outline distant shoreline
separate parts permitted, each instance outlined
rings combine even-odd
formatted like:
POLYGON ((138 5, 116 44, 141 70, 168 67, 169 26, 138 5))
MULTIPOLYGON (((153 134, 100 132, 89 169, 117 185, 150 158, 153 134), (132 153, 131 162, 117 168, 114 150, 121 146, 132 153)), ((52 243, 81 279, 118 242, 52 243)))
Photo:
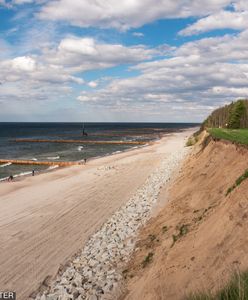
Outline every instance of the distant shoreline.
MULTIPOLYGON (((121 153, 123 153, 135 150, 141 148, 149 146, 149 144, 153 143, 167 136, 170 136, 171 134, 187 130, 196 129, 198 128, 198 126, 196 127, 189 128, 183 129, 175 129, 175 131, 170 132, 162 134, 161 135, 160 137, 155 138, 155 139, 148 142, 144 145, 136 145, 128 149, 120 150, 112 152, 114 153, 109 153, 99 156, 92 157, 87 159, 87 162, 95 160, 103 157, 107 157, 115 155, 121 153)), ((53 167, 48 167, 47 169, 43 170, 35 171, 35 176, 41 175, 41 174, 53 172, 58 170, 62 168, 69 168, 67 167, 62 167, 54 165, 53 167)), ((13 177, 14 177, 14 181, 18 181, 23 180, 27 177, 33 176, 32 175, 32 171, 27 171, 29 172, 23 172, 19 174, 14 174, 13 177)), ((0 184, 3 183, 8 183, 8 177, 4 177, 6 178, 0 178, 0 184)), ((80 160, 78 161, 84 161, 82 160, 84 159, 80 160)))

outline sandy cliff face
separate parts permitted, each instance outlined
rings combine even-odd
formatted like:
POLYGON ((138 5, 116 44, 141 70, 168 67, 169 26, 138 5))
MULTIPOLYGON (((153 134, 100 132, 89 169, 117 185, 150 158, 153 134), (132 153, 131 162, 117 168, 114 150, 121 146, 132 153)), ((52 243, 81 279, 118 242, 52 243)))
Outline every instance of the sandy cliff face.
POLYGON ((208 290, 217 290, 227 281, 233 272, 248 269, 248 179, 226 196, 227 189, 234 184, 235 180, 248 168, 248 149, 242 148, 229 143, 211 141, 203 150, 198 147, 185 163, 178 177, 170 188, 161 192, 161 200, 168 199, 167 203, 157 216, 150 220, 147 226, 142 230, 135 254, 129 266, 125 272, 127 279, 127 289, 123 299, 141 299, 145 300, 168 299, 184 299, 186 295, 192 292, 208 290))

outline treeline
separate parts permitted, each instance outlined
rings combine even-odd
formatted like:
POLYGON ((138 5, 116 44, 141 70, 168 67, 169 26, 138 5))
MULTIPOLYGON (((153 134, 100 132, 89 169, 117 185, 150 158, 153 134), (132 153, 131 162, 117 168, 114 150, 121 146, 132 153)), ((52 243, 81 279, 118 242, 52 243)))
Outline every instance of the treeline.
POLYGON ((229 105, 219 108, 212 112, 212 113, 203 123, 202 127, 207 128, 231 128, 235 129, 240 128, 248 128, 248 100, 239 100, 235 102, 233 102, 229 105))

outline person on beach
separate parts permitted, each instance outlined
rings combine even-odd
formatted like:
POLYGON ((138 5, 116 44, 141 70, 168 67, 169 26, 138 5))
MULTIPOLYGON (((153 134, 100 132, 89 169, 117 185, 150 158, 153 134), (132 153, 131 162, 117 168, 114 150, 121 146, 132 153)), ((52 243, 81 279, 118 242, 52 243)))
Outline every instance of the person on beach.
POLYGON ((33 168, 32 172, 32 176, 36 175, 35 174, 35 170, 33 168))
POLYGON ((84 160, 85 165, 87 160, 85 157, 84 160))
POLYGON ((8 182, 12 182, 14 178, 13 175, 10 175, 8 179, 8 182))

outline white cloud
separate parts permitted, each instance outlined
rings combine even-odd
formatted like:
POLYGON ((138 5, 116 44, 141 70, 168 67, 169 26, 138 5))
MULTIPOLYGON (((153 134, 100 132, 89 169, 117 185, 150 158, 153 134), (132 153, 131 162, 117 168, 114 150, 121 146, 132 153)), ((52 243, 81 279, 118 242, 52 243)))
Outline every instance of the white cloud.
POLYGON ((12 3, 13 4, 20 5, 28 3, 32 3, 36 1, 32 0, 13 0, 12 3))
POLYGON ((73 38, 75 39, 66 39, 62 40, 59 46, 59 50, 74 53, 85 55, 96 55, 97 53, 95 46, 95 43, 94 39, 90 38, 77 39, 73 38))
POLYGON ((246 62, 248 55, 247 42, 248 44, 248 30, 246 30, 237 35, 227 35, 222 37, 212 38, 208 38, 202 39, 196 42, 190 42, 183 45, 178 49, 176 51, 176 55, 182 57, 191 57, 191 59, 196 59, 200 62, 202 58, 209 63, 222 62, 226 61, 229 62, 233 61, 233 65, 238 62, 246 62))
POLYGON ((140 32, 133 32, 133 36, 138 37, 144 37, 144 34, 140 32))
POLYGON ((235 0, 237 1, 233 1, 233 5, 235 10, 238 11, 243 11, 248 10, 248 4, 247 0, 235 0))
POLYGON ((78 100, 83 102, 88 106, 107 108, 112 111, 119 110, 126 112, 133 110, 140 109, 145 114, 161 112, 167 119, 171 119, 171 112, 175 116, 179 116, 183 119, 190 120, 190 117, 195 118, 202 119, 214 108, 224 104, 237 98, 248 98, 248 52, 247 48, 248 38, 248 30, 236 36, 227 36, 215 38, 208 38, 188 43, 175 50, 174 54, 171 58, 148 62, 141 63, 131 68, 141 71, 140 75, 132 78, 118 79, 113 80, 106 86, 93 92, 87 92, 83 91, 78 100))
POLYGON ((213 14, 205 18, 202 18, 192 25, 191 25, 179 32, 180 35, 186 35, 184 36, 202 33, 208 31, 219 29, 229 29, 242 30, 248 28, 248 11, 238 12, 224 11, 222 11, 215 14, 213 14))
MULTIPOLYGON (((161 50, 153 49, 148 49, 143 46, 126 47, 120 44, 109 44, 97 41, 92 38, 83 38, 69 37, 62 40, 56 45, 52 45, 48 47, 41 48, 39 54, 34 55, 18 56, 7 60, 4 56, 0 61, 1 100, 6 95, 5 99, 9 99, 10 91, 12 87, 11 100, 16 92, 16 98, 22 98, 30 92, 30 95, 37 93, 37 99, 44 99, 45 95, 50 99, 56 91, 61 89, 62 87, 67 88, 73 83, 94 88, 98 87, 99 81, 97 80, 86 83, 82 78, 82 72, 89 70, 106 68, 122 64, 127 64, 140 62, 151 58, 155 55, 162 52, 161 50), (21 93, 13 86, 21 86, 26 88, 25 92, 21 93), (45 90, 40 94, 41 86, 45 90)), ((0 43, 0 48, 5 47, 5 43, 0 43)))
MULTIPOLYGON (((0 40, 0 49, 5 55, 0 54, 0 80, 1 84, 0 101, 13 100, 49 100, 74 97, 78 89, 73 89, 76 83, 84 90, 77 98, 87 107, 104 113, 108 111, 117 116, 136 113, 137 117, 144 115, 143 121, 148 115, 157 116, 164 116, 164 120, 190 120, 194 114, 200 121, 214 108, 236 98, 248 97, 248 47, 247 0, 233 0, 233 10, 225 10, 226 5, 230 4, 231 0, 138 0, 117 2, 113 0, 85 1, 54 0, 46 2, 41 9, 39 17, 46 21, 36 21, 35 25, 28 23, 30 31, 26 30, 21 36, 17 52, 13 52, 9 45, 0 40), (115 28, 122 30, 138 27, 161 18, 186 17, 189 16, 201 17, 196 22, 183 30, 180 34, 189 35, 216 29, 231 28, 243 31, 239 34, 208 38, 186 43, 177 48, 164 45, 154 48, 150 48, 143 45, 127 46, 117 43, 109 43, 90 37, 77 37, 68 35, 58 40, 57 23, 45 24, 47 19, 52 21, 61 20, 83 27, 94 26, 104 28, 115 28), (87 70, 98 70, 126 64, 131 65, 130 70, 135 71, 130 78, 97 78, 86 83, 82 77, 87 70)), ((19 5, 30 0, 14 0, 12 4, 19 5)), ((137 37, 144 36, 138 30, 132 34, 137 37)), ((14 21, 26 20, 30 14, 14 21)), ((44 3, 44 0, 39 0, 35 3, 44 3)))
POLYGON ((144 48, 142 45, 127 47, 120 44, 109 44, 98 42, 92 38, 83 38, 69 37, 71 38, 66 38, 61 41, 57 49, 48 50, 44 55, 46 61, 51 64, 58 65, 62 65, 68 68, 73 68, 73 72, 81 72, 86 70, 106 68, 121 64, 129 64, 151 59, 154 56, 163 52, 165 50, 144 48))
POLYGON ((90 87, 95 88, 98 86, 98 82, 96 81, 90 81, 88 84, 90 87))
POLYGON ((127 1, 105 0, 96 1, 80 0, 54 0, 48 2, 41 10, 39 17, 43 19, 62 21, 66 21, 71 24, 83 27, 87 27, 94 26, 104 28, 108 28, 112 27, 122 30, 126 30, 133 27, 136 28, 158 19, 193 16, 204 16, 216 12, 220 9, 231 3, 231 0, 177 0, 137 0, 127 1))
POLYGON ((220 87, 217 86, 212 89, 214 95, 215 94, 221 95, 224 94, 230 94, 230 93, 235 97, 239 98, 240 97, 244 97, 244 95, 248 95, 248 88, 245 87, 235 88, 230 87, 230 88, 220 86, 220 87))
POLYGON ((17 57, 12 60, 11 63, 13 69, 18 71, 31 72, 35 70, 35 66, 36 64, 34 59, 30 57, 26 56, 21 56, 23 57, 17 57))

